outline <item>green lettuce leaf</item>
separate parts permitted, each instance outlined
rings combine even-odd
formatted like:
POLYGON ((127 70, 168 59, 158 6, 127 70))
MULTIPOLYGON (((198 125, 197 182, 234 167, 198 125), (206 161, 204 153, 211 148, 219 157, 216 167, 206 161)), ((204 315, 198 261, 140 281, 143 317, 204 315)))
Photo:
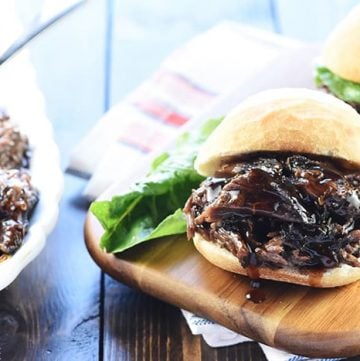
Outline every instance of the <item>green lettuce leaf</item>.
POLYGON ((318 87, 325 86, 336 96, 341 99, 347 102, 352 103, 360 103, 360 84, 346 80, 336 75, 330 70, 325 67, 321 66, 316 68, 315 78, 315 82, 318 87))
POLYGON ((195 171, 193 165, 200 146, 223 119, 211 119, 198 129, 182 134, 177 140, 173 150, 168 153, 163 153, 152 162, 149 174, 141 181, 133 185, 127 193, 113 197, 111 201, 97 201, 92 203, 90 207, 91 212, 98 218, 105 231, 99 245, 108 252, 113 253, 121 252, 138 244, 152 239, 186 232, 186 222, 182 209, 193 188, 197 188, 200 183, 204 178, 195 171))

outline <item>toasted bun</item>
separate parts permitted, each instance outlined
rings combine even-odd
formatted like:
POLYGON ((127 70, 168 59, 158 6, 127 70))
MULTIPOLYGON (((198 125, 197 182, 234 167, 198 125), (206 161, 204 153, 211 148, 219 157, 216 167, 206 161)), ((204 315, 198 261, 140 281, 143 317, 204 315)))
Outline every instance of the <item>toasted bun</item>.
MULTIPOLYGON (((300 270, 297 268, 282 268, 274 269, 262 266, 258 267, 259 278, 304 285, 313 287, 326 288, 341 286, 354 282, 360 279, 360 267, 352 267, 344 263, 340 267, 333 268, 322 271, 316 270, 300 270)), ((238 259, 232 253, 212 242, 206 240, 200 235, 196 233, 193 239, 196 249, 210 262, 216 266, 230 272, 247 275, 246 268, 242 267, 238 259)))
POLYGON ((342 101, 330 95, 317 91, 306 89, 288 89, 284 88, 261 92, 248 98, 233 110, 229 114, 209 137, 200 150, 195 163, 196 171, 205 176, 213 176, 219 168, 221 163, 228 158, 261 151, 273 151, 311 154, 334 157, 347 160, 355 166, 360 167, 360 116, 353 108, 342 101))
POLYGON ((359 63, 360 55, 360 6, 356 6, 343 21, 341 21, 328 38, 324 46, 322 63, 333 72, 343 78, 355 82, 360 83, 360 61, 359 63))

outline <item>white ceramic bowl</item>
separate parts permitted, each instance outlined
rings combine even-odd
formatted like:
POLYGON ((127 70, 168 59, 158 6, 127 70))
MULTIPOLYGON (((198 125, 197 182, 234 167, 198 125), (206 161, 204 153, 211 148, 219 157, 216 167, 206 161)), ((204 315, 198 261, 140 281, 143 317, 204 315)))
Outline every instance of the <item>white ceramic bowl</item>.
POLYGON ((33 185, 39 190, 39 201, 31 218, 30 223, 29 231, 25 238, 23 243, 19 249, 10 257, 0 263, 0 290, 9 285, 24 268, 24 267, 38 255, 44 246, 47 236, 55 226, 58 215, 59 205, 63 187, 63 178, 60 166, 58 149, 54 141, 49 127, 45 125, 42 137, 33 136, 32 134, 28 134, 33 152, 32 153, 30 167, 33 185))
POLYGON ((59 150, 53 138, 52 126, 46 115, 43 96, 37 87, 35 75, 31 66, 27 63, 19 63, 15 61, 7 68, 0 69, 0 102, 14 123, 18 124, 21 131, 28 136, 32 150, 30 162, 30 171, 33 185, 39 190, 39 201, 31 218, 29 230, 20 248, 10 257, 0 263, 0 290, 9 285, 19 274, 40 252, 44 246, 48 235, 55 226, 59 210, 59 203, 63 188, 63 177, 60 165, 59 150), (17 76, 22 80, 16 83, 17 76), (19 84, 18 89, 15 84, 19 84))

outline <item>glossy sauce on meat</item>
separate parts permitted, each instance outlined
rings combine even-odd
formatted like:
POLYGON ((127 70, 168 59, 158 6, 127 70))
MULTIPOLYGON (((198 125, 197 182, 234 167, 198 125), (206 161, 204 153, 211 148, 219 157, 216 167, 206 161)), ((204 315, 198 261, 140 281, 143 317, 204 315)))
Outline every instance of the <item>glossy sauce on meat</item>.
POLYGON ((301 155, 272 154, 267 156, 255 156, 250 160, 241 160, 224 163, 217 173, 217 178, 209 178, 202 183, 199 189, 194 190, 184 209, 188 223, 188 237, 192 237, 195 231, 199 233, 206 239, 216 243, 232 252, 247 269, 250 277, 253 269, 263 264, 272 267, 283 267, 287 266, 316 269, 336 267, 341 263, 346 263, 352 266, 360 267, 360 173, 335 160, 301 155))

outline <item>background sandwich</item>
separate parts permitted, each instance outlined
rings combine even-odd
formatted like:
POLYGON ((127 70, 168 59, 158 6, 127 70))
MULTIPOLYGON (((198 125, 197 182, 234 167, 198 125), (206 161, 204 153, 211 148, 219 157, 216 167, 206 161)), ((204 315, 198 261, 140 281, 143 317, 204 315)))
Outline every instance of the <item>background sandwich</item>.
POLYGON ((263 92, 249 98, 232 111, 215 130, 200 149, 194 168, 202 175, 208 177, 191 195, 185 206, 189 238, 193 238, 195 246, 210 262, 226 270, 246 275, 256 279, 263 278, 319 287, 333 287, 353 282, 360 278, 360 117, 352 107, 330 95, 306 89, 280 89, 263 92))
POLYGON ((360 6, 356 6, 351 12, 343 21, 341 21, 328 38, 324 47, 321 62, 316 69, 315 79, 317 86, 324 88, 331 93, 350 104, 360 112, 360 6))

